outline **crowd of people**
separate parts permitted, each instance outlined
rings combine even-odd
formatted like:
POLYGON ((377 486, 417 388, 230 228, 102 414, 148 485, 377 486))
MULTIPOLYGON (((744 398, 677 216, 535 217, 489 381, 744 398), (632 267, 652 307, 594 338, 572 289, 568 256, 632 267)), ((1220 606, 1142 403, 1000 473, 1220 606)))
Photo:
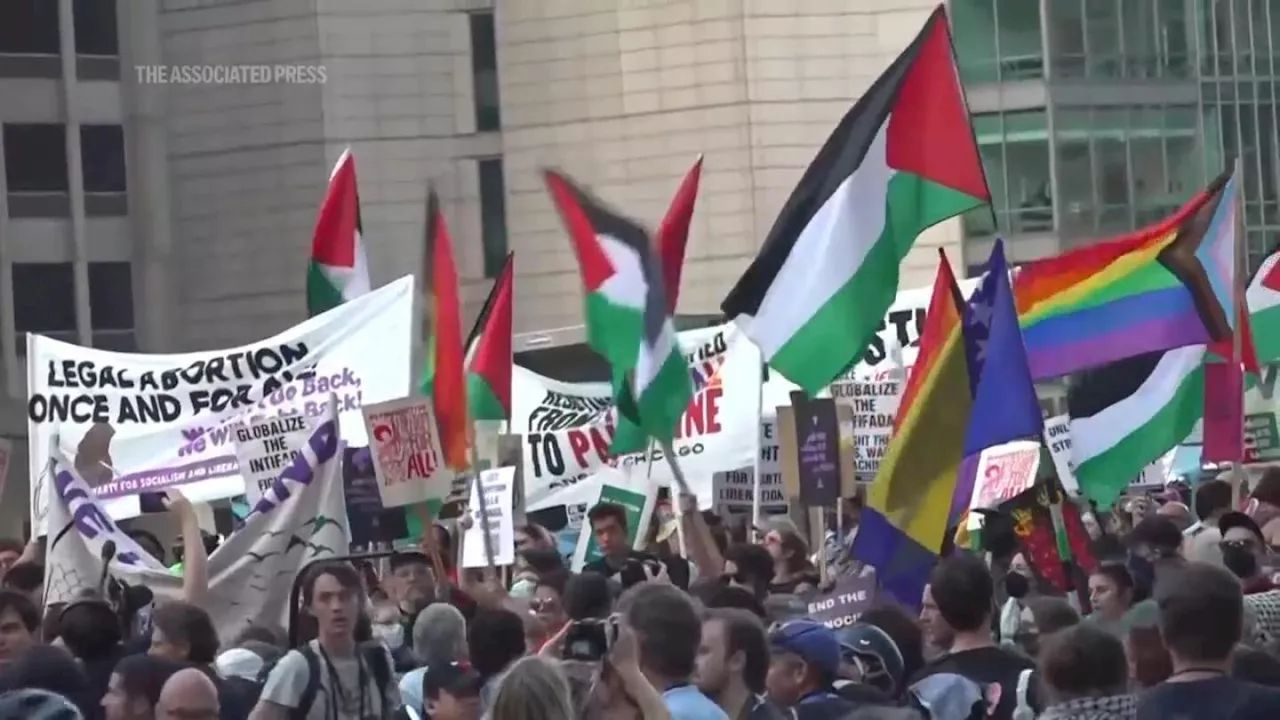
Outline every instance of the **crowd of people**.
MULTIPOLYGON (((871 720, 1244 720, 1280 718, 1280 590, 1272 541, 1280 519, 1280 471, 1272 471, 1253 490, 1249 514, 1233 509, 1231 485, 1214 479, 1190 491, 1126 500, 1103 523, 1089 521, 1100 562, 1081 593, 1064 596, 1050 592, 1015 543, 982 555, 953 551, 938 561, 917 604, 879 597, 852 625, 834 630, 810 618, 807 598, 823 590, 825 561, 837 572, 866 572, 811 550, 793 523, 775 518, 755 543, 685 499, 682 534, 651 527, 649 552, 633 549, 623 508, 605 503, 591 509, 586 521, 603 556, 576 574, 567 568, 551 533, 534 524, 517 531, 518 564, 501 572, 458 572, 450 529, 439 525, 428 550, 407 549, 380 561, 348 558, 315 562, 300 577, 302 611, 294 628, 248 626, 236 637, 221 637, 199 602, 173 600, 153 606, 145 631, 119 604, 89 592, 72 604, 43 608, 40 543, 0 542, 0 720, 391 720, 563 720, 569 718, 871 720)), ((835 552, 857 535, 857 507, 850 506, 835 552)))

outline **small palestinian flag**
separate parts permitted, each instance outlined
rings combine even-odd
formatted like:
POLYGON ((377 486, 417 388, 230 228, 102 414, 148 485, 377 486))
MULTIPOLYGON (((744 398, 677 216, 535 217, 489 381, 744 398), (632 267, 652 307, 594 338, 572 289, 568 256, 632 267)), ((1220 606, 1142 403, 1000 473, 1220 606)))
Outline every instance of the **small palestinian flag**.
POLYGON ((422 394, 431 397, 446 465, 455 470, 463 472, 469 465, 470 422, 468 416, 467 386, 464 381, 464 359, 458 279, 450 234, 436 195, 432 189, 428 196, 426 237, 427 312, 430 321, 426 370, 421 386, 422 394))
POLYGON ((957 72, 945 8, 938 6, 915 39, 838 124, 787 201, 757 256, 721 306, 761 350, 769 365, 813 396, 862 355, 894 300, 899 282, 899 266, 922 230, 990 202, 990 198, 957 72))
POLYGON ((371 287, 363 238, 354 157, 349 148, 342 153, 331 173, 327 190, 318 214, 313 236, 313 243, 306 284, 308 313, 313 317, 370 291, 371 287))
POLYGON ((513 254, 509 253, 506 261, 494 284, 467 343, 466 366, 467 395, 472 420, 501 421, 510 419, 512 386, 513 280, 513 254))
POLYGON ((661 265, 648 233, 635 223, 614 213, 562 175, 548 170, 544 178, 574 246, 586 292, 585 305, 587 344, 610 363, 613 373, 613 392, 619 415, 619 435, 624 435, 621 425, 630 421, 647 436, 668 444, 693 394, 687 363, 679 348, 664 288, 661 265))

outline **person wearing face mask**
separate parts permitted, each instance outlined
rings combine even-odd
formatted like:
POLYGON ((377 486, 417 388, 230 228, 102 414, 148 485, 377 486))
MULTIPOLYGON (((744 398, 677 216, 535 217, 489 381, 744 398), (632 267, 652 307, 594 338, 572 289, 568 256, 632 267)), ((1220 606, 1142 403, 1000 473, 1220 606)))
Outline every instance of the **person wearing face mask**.
POLYGON ((1229 512, 1219 517, 1218 526, 1222 534, 1221 549, 1224 566, 1240 580, 1243 591, 1246 617, 1252 624, 1252 639, 1261 644, 1280 637, 1280 589, 1273 583, 1267 570, 1269 550, 1260 527, 1250 516, 1241 512, 1229 512))
POLYGON ((417 661, 406 641, 405 625, 403 624, 401 610, 396 605, 389 603, 381 603, 373 607, 371 614, 371 629, 373 637, 384 645, 390 651, 396 673, 405 673, 417 667, 417 661))

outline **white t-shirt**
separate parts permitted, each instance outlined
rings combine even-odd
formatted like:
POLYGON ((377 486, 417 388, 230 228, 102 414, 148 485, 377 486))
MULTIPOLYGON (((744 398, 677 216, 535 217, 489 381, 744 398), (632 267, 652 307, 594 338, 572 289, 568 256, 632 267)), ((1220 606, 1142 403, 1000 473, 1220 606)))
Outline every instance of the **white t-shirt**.
MULTIPOLYGON (((307 714, 307 720, 381 720, 401 705, 399 690, 393 675, 384 692, 380 694, 374 672, 359 654, 351 657, 327 657, 320 649, 317 640, 308 645, 318 658, 320 684, 313 703, 307 714)), ((260 699, 291 709, 298 707, 310 678, 310 670, 306 657, 297 650, 292 650, 279 660, 264 683, 260 699)), ((391 659, 388 653, 386 668, 392 668, 391 659)))

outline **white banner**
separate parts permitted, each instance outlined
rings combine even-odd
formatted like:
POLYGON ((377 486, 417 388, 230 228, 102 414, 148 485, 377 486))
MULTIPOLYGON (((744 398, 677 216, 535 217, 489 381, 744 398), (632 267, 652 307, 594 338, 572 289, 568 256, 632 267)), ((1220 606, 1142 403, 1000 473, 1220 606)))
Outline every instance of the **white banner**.
MULTIPOLYGON (((305 566, 314 560, 346 555, 349 542, 341 472, 342 445, 335 416, 322 417, 288 467, 284 469, 245 520, 245 525, 229 537, 208 559, 209 587, 199 604, 209 612, 220 637, 237 637, 248 625, 287 627, 290 593, 294 579, 305 566)), ((87 483, 76 473, 73 462, 55 449, 56 481, 48 483, 50 532, 46 556, 46 603, 71 602, 85 590, 95 590, 102 575, 103 548, 109 540, 117 547, 109 573, 117 582, 150 587, 159 602, 181 598, 183 579, 162 566, 114 523, 87 483)))
POLYGON ((495 566, 500 567, 515 564, 514 494, 516 467, 503 467, 496 469, 482 471, 472 484, 471 497, 468 510, 472 516, 472 524, 463 534, 462 557, 461 563, 463 568, 483 568, 488 566, 485 550, 485 523, 481 522, 479 493, 484 492, 488 527, 495 566))
POLYGON ((413 277, 403 278, 261 342, 237 348, 179 354, 131 354, 86 348, 32 334, 27 341, 29 460, 33 528, 43 533, 50 450, 54 438, 115 519, 139 515, 138 493, 178 486, 194 502, 207 501, 240 495, 245 490, 234 449, 234 428, 241 423, 294 414, 315 418, 323 414, 331 393, 336 394, 347 443, 358 446, 368 444, 359 410, 363 404, 398 398, 408 393, 417 369, 411 367, 414 289, 413 277))
MULTIPOLYGON (((732 323, 679 333, 680 346, 688 358, 695 385, 694 398, 678 426, 674 446, 686 478, 704 508, 711 502, 712 477, 717 471, 751 464, 755 453, 761 368, 759 352, 732 323)), ((608 464, 631 476, 642 478, 647 469, 643 452, 612 459, 607 452, 612 438, 610 387, 604 383, 579 384, 558 382, 516 366, 513 377, 513 412, 511 432, 524 434, 523 463, 526 502, 529 509, 545 507, 545 499, 562 488, 580 482, 608 464)), ((652 479, 658 485, 672 485, 673 477, 661 451, 653 452, 652 479)))
POLYGON ((297 415, 270 419, 242 425, 235 429, 236 442, 235 447, 240 471, 244 478, 244 493, 249 504, 255 505, 271 487, 282 470, 289 465, 310 436, 313 429, 311 424, 305 416, 297 415))
POLYGON ((445 464, 431 400, 425 397, 408 397, 381 403, 366 405, 363 409, 364 421, 370 440, 370 450, 383 508, 399 507, 434 499, 444 499, 450 492, 455 475, 445 464))

